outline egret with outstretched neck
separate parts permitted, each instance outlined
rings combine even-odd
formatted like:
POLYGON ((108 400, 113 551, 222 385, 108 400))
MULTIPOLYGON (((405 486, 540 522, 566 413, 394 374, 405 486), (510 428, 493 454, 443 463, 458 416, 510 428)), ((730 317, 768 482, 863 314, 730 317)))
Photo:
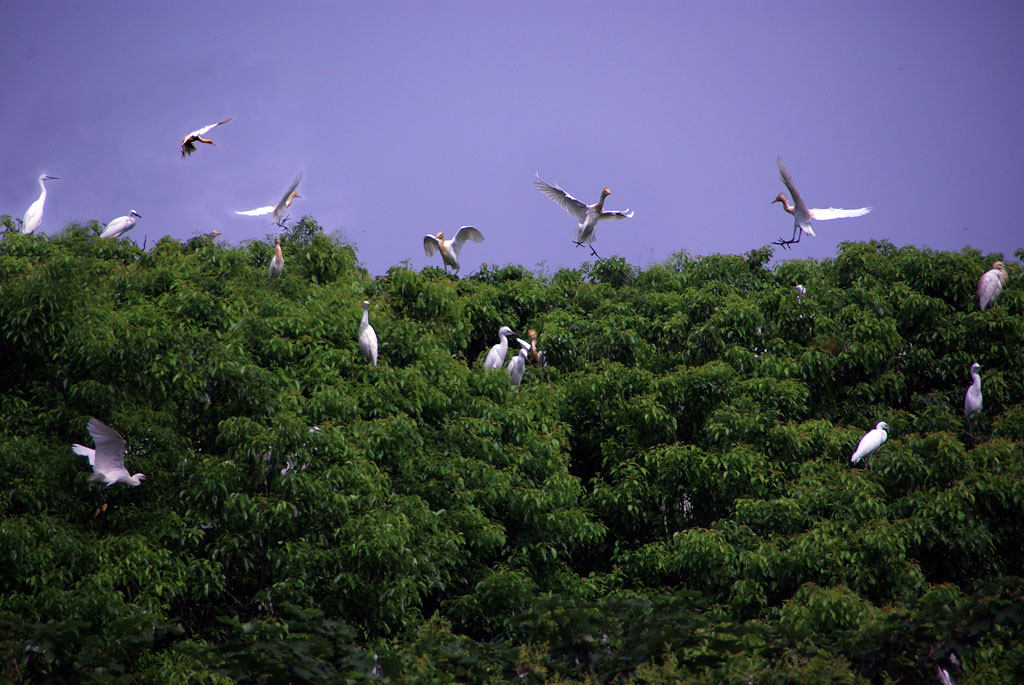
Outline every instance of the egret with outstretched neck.
POLYGON ((993 262, 992 268, 983 274, 979 280, 977 290, 980 311, 984 311, 998 299, 1008 278, 1008 274, 1002 261, 993 262))
POLYGON ((504 362, 508 349, 508 337, 517 335, 512 329, 506 326, 501 326, 498 332, 499 336, 499 343, 491 347, 485 359, 484 365, 486 369, 494 369, 501 368, 504 362))
POLYGON ((484 240, 482 233, 473 226, 461 226, 453 239, 445 239, 443 231, 439 231, 436 235, 426 234, 423 239, 424 252, 427 256, 431 256, 440 250, 444 267, 452 267, 456 276, 460 268, 458 260, 463 245, 468 239, 478 243, 484 240))
POLYGON ((970 375, 972 379, 972 383, 968 388, 965 394, 964 403, 964 413, 968 423, 968 433, 972 435, 972 427, 974 415, 981 411, 983 407, 983 399, 981 385, 981 378, 980 373, 981 365, 974 362, 970 368, 970 375))
POLYGON ((107 224, 103 232, 101 233, 100 238, 117 238, 132 229, 137 224, 137 219, 143 216, 134 210, 130 210, 130 214, 116 218, 107 224))
POLYGON ((523 378, 525 371, 527 356, 531 348, 530 342, 521 338, 516 338, 521 348, 516 356, 508 363, 507 368, 511 381, 514 386, 519 386, 523 378))
POLYGON ((260 216, 272 213, 272 218, 274 222, 280 225, 282 221, 281 217, 285 211, 289 208, 295 199, 302 197, 298 192, 297 188, 302 179, 301 171, 295 178, 293 182, 281 199, 277 204, 244 211, 236 211, 235 213, 239 215, 252 216, 260 216))
POLYGON ((535 185, 539 191, 560 206, 577 220, 578 228, 573 231, 574 242, 578 248, 584 245, 590 247, 593 256, 600 258, 592 244, 596 238, 595 232, 597 224, 603 220, 618 220, 633 217, 634 212, 629 210, 617 211, 607 211, 603 209, 604 201, 612 192, 606 187, 602 189, 599 201, 590 206, 575 198, 555 184, 549 184, 541 179, 538 173, 535 185))
MULTIPOLYGON (((96 484, 103 484, 105 489, 118 483, 122 483, 134 487, 139 485, 146 477, 143 473, 129 474, 124 465, 124 458, 126 451, 126 443, 120 434, 95 418, 91 418, 86 426, 97 446, 89 460, 94 472, 89 481, 96 484)), ((76 445, 86 450, 83 446, 76 445)), ((82 454, 76 449, 76 453, 82 454)))
POLYGON ((884 422, 879 422, 874 429, 866 433, 861 439, 855 451, 850 458, 851 463, 858 463, 862 458, 867 457, 867 467, 870 468, 871 464, 871 457, 873 452, 886 442, 888 435, 889 425, 884 422))
POLYGON ((796 189, 791 176, 781 158, 777 157, 777 165, 780 173, 780 177, 792 196, 794 205, 790 205, 786 195, 780 192, 771 203, 780 202, 785 211, 794 217, 794 230, 792 238, 788 240, 780 239, 773 243, 785 248, 794 243, 798 243, 804 233, 815 236, 811 223, 812 219, 821 221, 842 218, 849 218, 862 216, 868 214, 871 210, 870 206, 851 210, 834 208, 820 209, 808 209, 806 204, 802 197, 796 189))
POLYGON ((28 207, 23 217, 22 232, 26 234, 31 234, 38 229, 41 224, 42 220, 47 192, 45 185, 45 181, 52 180, 59 180, 59 177, 55 177, 43 174, 37 178, 41 191, 39 197, 28 207))
POLYGON ((284 263, 280 237, 275 235, 275 254, 270 263, 269 268, 269 279, 273 281, 280 277, 283 273, 284 263))

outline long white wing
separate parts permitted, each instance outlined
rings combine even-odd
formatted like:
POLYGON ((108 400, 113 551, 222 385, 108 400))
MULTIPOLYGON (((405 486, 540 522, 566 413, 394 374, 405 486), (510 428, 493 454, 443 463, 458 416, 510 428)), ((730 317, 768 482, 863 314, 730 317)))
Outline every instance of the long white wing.
POLYGON ((428 234, 424 236, 423 242, 424 250, 427 256, 433 256, 440 248, 438 239, 433 235, 428 234))
POLYGON ((88 462, 92 467, 95 463, 95 450, 76 443, 71 446, 74 453, 87 459, 88 462))
POLYGON ((780 174, 781 179, 789 191, 793 201, 794 207, 798 210, 806 211, 806 205, 802 197, 796 189, 792 178, 788 170, 780 156, 777 159, 777 164, 780 174))
POLYGON ((832 207, 824 209, 810 209, 809 211, 812 219, 819 220, 828 220, 842 218, 848 218, 864 216, 870 212, 872 208, 868 207, 853 209, 841 209, 832 207))
POLYGON ((190 133, 187 137, 196 136, 200 136, 206 133, 217 126, 227 123, 231 121, 231 117, 225 119, 209 125, 203 127, 197 130, 190 133))
POLYGON ((530 342, 521 338, 517 338, 517 341, 523 349, 528 351, 532 349, 532 346, 530 342))
POLYGON ((623 211, 603 211, 599 217, 599 220, 611 219, 616 220, 628 218, 633 218, 634 212, 628 209, 623 211))
POLYGON ((462 226, 456 234, 453 245, 456 255, 460 255, 462 244, 468 240, 479 243, 485 241, 481 232, 472 226, 462 226))
POLYGON ((584 222, 588 208, 586 204, 575 198, 559 187, 545 182, 538 175, 535 184, 539 191, 551 199, 574 217, 580 223, 584 222))
POLYGON ((111 474, 125 471, 124 464, 124 457, 126 450, 126 444, 120 434, 95 418, 90 418, 87 427, 96 445, 94 471, 98 473, 111 474))
POLYGON ((276 206, 278 210, 284 209, 291 195, 297 188, 302 179, 302 173, 299 172, 290 186, 276 206))
POLYGON ((274 211, 275 206, 267 206, 245 211, 236 211, 235 213, 239 215, 255 216, 259 216, 268 214, 274 211))

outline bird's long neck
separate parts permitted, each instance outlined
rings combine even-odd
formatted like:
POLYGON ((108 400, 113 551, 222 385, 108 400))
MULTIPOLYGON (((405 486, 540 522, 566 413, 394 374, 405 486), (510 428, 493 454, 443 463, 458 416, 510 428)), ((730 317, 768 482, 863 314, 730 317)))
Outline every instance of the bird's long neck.
POLYGON ((778 196, 778 200, 782 205, 785 211, 792 215, 795 213, 795 207, 790 205, 788 199, 785 195, 781 194, 778 196))
POLYGON ((282 260, 283 262, 283 256, 282 249, 279 243, 275 247, 275 256, 278 260, 282 260))
POLYGON ((45 183, 43 179, 39 179, 38 182, 41 189, 41 193, 38 200, 44 200, 46 196, 47 191, 46 190, 45 183))
POLYGON ((979 371, 972 371, 971 374, 973 381, 971 386, 980 392, 981 386, 981 377, 979 371))
POLYGON ((365 329, 365 328, 369 326, 368 313, 368 309, 364 307, 361 323, 361 328, 365 329))
POLYGON ((603 207, 607 194, 602 192, 599 201, 596 203, 595 208, 597 211, 599 213, 603 211, 603 207))

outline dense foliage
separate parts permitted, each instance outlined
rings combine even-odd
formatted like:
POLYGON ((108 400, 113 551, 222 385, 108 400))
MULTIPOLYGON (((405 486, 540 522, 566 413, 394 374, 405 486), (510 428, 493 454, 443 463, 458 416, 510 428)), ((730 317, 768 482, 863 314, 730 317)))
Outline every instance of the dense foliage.
POLYGON ((515 266, 489 267, 459 281, 432 267, 417 273, 400 266, 373 280, 359 267, 354 250, 327 237, 308 217, 284 234, 285 276, 268 283, 269 244, 260 241, 227 248, 204 236, 182 243, 167 237, 145 251, 126 240, 101 240, 77 225, 52 238, 6 232, 0 250, 0 680, 201 682, 469 681, 815 682, 932 680, 955 650, 966 682, 1024 682, 1024 298, 1017 261, 1001 300, 978 312, 974 284, 998 256, 847 243, 833 260, 793 260, 771 267, 768 247, 742 256, 676 257, 643 270, 612 258, 542 277, 515 266), (91 443, 84 426, 91 415, 113 426, 128 440, 127 468, 148 475, 141 487, 95 491, 70 443, 91 443), (529 367, 521 388, 480 363, 501 325, 537 329, 550 365, 529 367), (868 469, 848 462, 860 436, 881 420, 893 428, 868 469), (982 363, 984 411, 969 428, 962 414, 969 365, 982 363), (380 341, 380 367, 366 365, 356 343, 364 298, 380 341))

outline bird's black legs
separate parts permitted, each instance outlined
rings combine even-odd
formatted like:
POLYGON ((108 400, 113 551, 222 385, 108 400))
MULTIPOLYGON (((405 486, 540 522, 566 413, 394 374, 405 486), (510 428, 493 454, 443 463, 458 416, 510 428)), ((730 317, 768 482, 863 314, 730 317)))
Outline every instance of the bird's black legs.
POLYGON ((803 233, 803 231, 798 226, 794 228, 794 233, 790 240, 780 239, 772 243, 784 248, 789 250, 789 246, 796 243, 799 243, 803 233))
MULTIPOLYGON (((586 246, 591 249, 592 255, 599 259, 600 259, 600 256, 593 247, 592 244, 586 246)), ((571 241, 578 247, 583 247, 584 245, 581 241, 571 241)))

